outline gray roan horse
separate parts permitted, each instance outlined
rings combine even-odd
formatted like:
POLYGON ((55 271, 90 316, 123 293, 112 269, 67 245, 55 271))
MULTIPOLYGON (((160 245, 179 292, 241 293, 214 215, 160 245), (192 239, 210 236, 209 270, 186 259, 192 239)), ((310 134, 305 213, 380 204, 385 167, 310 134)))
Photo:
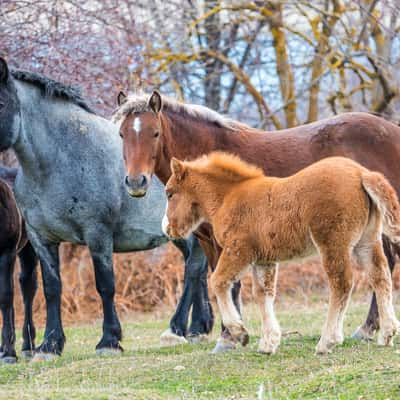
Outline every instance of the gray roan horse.
MULTIPOLYGON (((61 286, 59 260, 59 243, 64 242, 87 245, 90 249, 95 271, 96 288, 101 298, 104 312, 103 335, 96 347, 98 353, 118 352, 122 350, 120 343, 122 336, 120 324, 114 305, 114 279, 112 252, 124 252, 151 249, 167 241, 161 230, 161 221, 165 206, 164 187, 158 182, 144 199, 133 199, 129 196, 123 183, 125 174, 122 156, 122 146, 117 127, 110 122, 94 114, 82 99, 77 91, 41 76, 21 71, 9 71, 6 61, 0 58, 0 151, 13 147, 21 167, 15 183, 15 197, 26 222, 28 236, 41 262, 44 289, 47 311, 47 320, 43 342, 36 350, 35 358, 46 359, 62 352, 65 341, 61 318, 61 286)), ((205 333, 211 330, 213 319, 208 300, 206 281, 207 261, 196 242, 194 238, 187 244, 179 244, 185 256, 187 281, 181 303, 170 327, 179 335, 185 335, 189 309, 192 303, 194 315, 189 333, 194 335, 205 333)))

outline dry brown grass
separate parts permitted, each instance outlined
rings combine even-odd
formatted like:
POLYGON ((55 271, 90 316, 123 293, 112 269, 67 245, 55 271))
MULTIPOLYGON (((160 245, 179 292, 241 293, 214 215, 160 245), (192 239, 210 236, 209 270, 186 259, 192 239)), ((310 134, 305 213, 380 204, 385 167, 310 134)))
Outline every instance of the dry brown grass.
MULTIPOLYGON (((116 282, 116 302, 118 311, 120 315, 135 311, 147 312, 167 307, 174 307, 179 299, 183 284, 183 263, 180 253, 172 244, 169 244, 151 251, 114 255, 116 282)), ((95 288, 92 264, 86 247, 64 244, 61 249, 63 290, 62 303, 63 320, 67 323, 95 320, 102 317, 101 303, 95 288)), ((327 283, 323 269, 317 259, 310 259, 302 263, 294 263, 281 267, 280 272, 278 293, 296 297, 326 294, 327 290, 327 283)), ((40 285, 34 306, 35 321, 40 325, 44 324, 45 314, 45 305, 40 280, 40 285)), ((366 273, 357 266, 355 276, 355 290, 364 291, 368 289, 366 273)), ((16 293, 15 297, 17 321, 20 325, 23 316, 21 298, 16 278, 16 293)), ((251 300, 251 282, 249 274, 243 281, 243 296, 244 302, 251 300)), ((395 288, 400 289, 400 267, 394 274, 395 288)))

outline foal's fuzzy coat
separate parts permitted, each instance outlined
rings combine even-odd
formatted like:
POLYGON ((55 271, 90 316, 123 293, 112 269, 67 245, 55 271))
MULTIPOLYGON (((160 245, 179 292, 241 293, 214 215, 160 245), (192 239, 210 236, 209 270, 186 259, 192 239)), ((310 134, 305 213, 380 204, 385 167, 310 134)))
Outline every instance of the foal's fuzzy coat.
POLYGON ((326 353, 343 340, 343 319, 353 285, 352 264, 354 258, 368 269, 371 284, 377 295, 380 318, 380 328, 379 344, 391 345, 399 326, 392 304, 391 278, 382 247, 381 237, 382 231, 394 242, 400 242, 400 208, 395 191, 381 174, 371 172, 349 159, 338 157, 324 159, 287 178, 266 177, 262 170, 226 153, 215 152, 191 162, 183 162, 173 159, 170 166, 173 173, 166 186, 168 203, 163 223, 164 232, 173 237, 185 237, 205 221, 212 223, 217 242, 224 249, 212 278, 212 286, 217 298, 224 325, 228 328, 234 339, 245 345, 248 341, 248 334, 232 301, 230 290, 232 284, 251 264, 253 271, 253 286, 255 298, 262 311, 262 335, 259 347, 260 351, 274 354, 280 342, 281 332, 273 310, 277 276, 277 263, 295 258, 303 258, 318 251, 329 279, 330 293, 328 317, 319 342, 316 349, 317 353, 326 353))

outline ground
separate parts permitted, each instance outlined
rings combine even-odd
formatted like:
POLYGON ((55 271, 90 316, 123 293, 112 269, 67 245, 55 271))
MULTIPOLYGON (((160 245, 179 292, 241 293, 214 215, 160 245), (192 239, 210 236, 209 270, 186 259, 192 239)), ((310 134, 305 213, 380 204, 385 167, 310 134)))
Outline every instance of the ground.
POLYGON ((345 323, 346 342, 328 356, 314 356, 314 350, 326 312, 326 303, 318 301, 306 305, 281 299, 277 308, 277 314, 283 330, 288 333, 283 339, 277 354, 272 356, 261 355, 256 352, 259 329, 258 311, 251 306, 245 307, 246 323, 252 335, 251 345, 228 354, 211 355, 218 329, 213 333, 209 343, 166 348, 159 348, 159 335, 168 325, 168 313, 130 316, 123 319, 125 353, 118 357, 99 357, 95 355, 94 348, 101 331, 101 322, 83 326, 73 326, 66 329, 67 342, 64 355, 55 361, 36 363, 21 362, 12 366, 0 366, 0 399, 119 399, 123 398, 136 399, 360 399, 400 399, 400 339, 396 340, 395 348, 380 348, 373 342, 356 342, 348 337, 366 315, 367 302, 358 301, 350 306, 345 323))

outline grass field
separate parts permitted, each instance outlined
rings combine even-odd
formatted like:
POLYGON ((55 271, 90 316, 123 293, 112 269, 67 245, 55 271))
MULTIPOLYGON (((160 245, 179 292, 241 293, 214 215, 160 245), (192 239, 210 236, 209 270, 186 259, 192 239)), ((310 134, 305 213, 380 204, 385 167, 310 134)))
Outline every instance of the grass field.
MULTIPOLYGON (((55 361, 36 363, 20 362, 16 365, 0 367, 0 399, 118 399, 122 398, 137 399, 360 399, 400 399, 400 339, 396 340, 395 348, 378 348, 375 343, 359 342, 349 339, 330 356, 314 356, 314 350, 326 311, 326 304, 316 303, 309 307, 287 303, 281 300, 277 312, 283 331, 292 333, 284 337, 278 353, 272 356, 261 355, 256 352, 259 329, 258 312, 252 307, 245 307, 246 322, 252 335, 251 345, 229 354, 210 355, 218 329, 213 333, 209 343, 184 345, 174 348, 159 348, 159 335, 168 325, 168 316, 148 315, 132 316, 123 320, 125 353, 118 357, 97 357, 93 349, 100 336, 101 323, 66 328, 67 344, 63 356, 55 361)), ((367 305, 360 303, 350 305, 345 324, 345 333, 348 337, 365 316, 367 305)))

